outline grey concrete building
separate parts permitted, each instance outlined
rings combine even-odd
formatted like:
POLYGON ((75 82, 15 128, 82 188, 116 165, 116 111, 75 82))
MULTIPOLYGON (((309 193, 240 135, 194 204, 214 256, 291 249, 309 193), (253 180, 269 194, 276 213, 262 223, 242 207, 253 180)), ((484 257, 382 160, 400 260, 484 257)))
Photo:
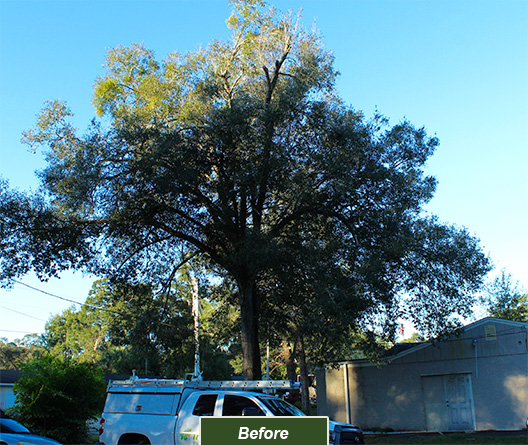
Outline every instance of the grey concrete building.
POLYGON ((528 324, 492 318, 485 318, 465 327, 460 335, 451 337, 442 341, 406 344, 397 347, 382 366, 363 360, 355 360, 340 363, 317 370, 317 382, 318 414, 337 420, 356 424, 366 430, 424 431, 518 430, 526 427, 528 411, 528 324))

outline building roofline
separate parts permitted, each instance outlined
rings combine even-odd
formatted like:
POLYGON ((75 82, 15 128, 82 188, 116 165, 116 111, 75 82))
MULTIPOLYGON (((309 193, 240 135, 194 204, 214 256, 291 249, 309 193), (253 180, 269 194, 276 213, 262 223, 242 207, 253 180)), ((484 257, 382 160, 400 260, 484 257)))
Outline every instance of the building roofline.
MULTIPOLYGON (((485 317, 462 327, 460 331, 464 332, 473 329, 489 322, 523 328, 523 327, 528 330, 528 323, 509 320, 492 317, 485 317)), ((389 357, 384 357, 384 359, 390 362, 398 359, 433 345, 433 341, 425 341, 427 342, 418 343, 413 347, 411 347, 401 352, 389 357)), ((371 366, 375 366, 378 364, 370 362, 366 359, 357 359, 355 360, 349 360, 334 362, 332 362, 339 365, 348 364, 352 364, 360 367, 371 366)), ((442 340, 438 341, 442 343, 442 340)))
POLYGON ((515 326, 528 328, 528 323, 515 321, 504 319, 492 317, 485 317, 481 319, 471 323, 463 327, 463 329, 471 328, 479 326, 487 322, 493 321, 494 322, 500 324, 510 325, 515 326))

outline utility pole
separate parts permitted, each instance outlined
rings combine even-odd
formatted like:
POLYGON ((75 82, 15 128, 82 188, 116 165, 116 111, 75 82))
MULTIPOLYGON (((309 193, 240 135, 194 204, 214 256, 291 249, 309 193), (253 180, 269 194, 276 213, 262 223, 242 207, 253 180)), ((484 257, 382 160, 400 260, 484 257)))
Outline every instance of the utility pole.
POLYGON ((265 380, 270 380, 270 355, 269 338, 267 339, 266 352, 266 371, 265 380))
POLYGON ((195 346, 194 369, 194 374, 193 376, 195 380, 201 380, 200 362, 199 341, 199 317, 200 309, 198 291, 198 283, 194 275, 190 275, 190 279, 192 290, 192 310, 194 321, 194 338, 195 346))

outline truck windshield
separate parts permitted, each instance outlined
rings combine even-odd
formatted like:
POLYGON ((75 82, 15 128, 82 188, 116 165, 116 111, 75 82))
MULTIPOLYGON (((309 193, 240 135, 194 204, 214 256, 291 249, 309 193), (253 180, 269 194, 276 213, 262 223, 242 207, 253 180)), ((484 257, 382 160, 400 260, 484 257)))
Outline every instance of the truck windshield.
POLYGON ((283 400, 277 398, 267 397, 257 397, 266 407, 270 409, 272 413, 276 416, 305 416, 306 414, 299 409, 293 405, 283 400))

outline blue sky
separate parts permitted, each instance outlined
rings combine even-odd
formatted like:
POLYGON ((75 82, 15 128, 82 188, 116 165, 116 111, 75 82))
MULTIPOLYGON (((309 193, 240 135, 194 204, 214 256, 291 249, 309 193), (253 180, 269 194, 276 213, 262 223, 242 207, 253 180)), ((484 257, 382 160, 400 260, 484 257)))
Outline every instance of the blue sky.
MULTIPOLYGON (((336 56, 335 64, 340 73, 338 90, 345 101, 370 117, 376 108, 394 124, 405 118, 440 138, 440 146, 426 169, 439 180, 437 193, 426 209, 444 221, 463 226, 478 238, 498 269, 504 268, 528 289, 528 187, 527 183, 528 145, 525 133, 528 126, 528 0, 275 0, 272 4, 282 10, 303 8, 304 23, 310 27, 314 20, 327 46, 336 56)), ((11 186, 25 191, 38 187, 34 172, 44 166, 40 153, 32 154, 20 143, 21 133, 34 125, 36 116, 46 100, 64 99, 75 114, 75 125, 83 131, 94 116, 91 100, 93 81, 104 72, 102 65, 108 48, 138 42, 155 51, 159 61, 172 51, 187 52, 208 44, 213 38, 226 39, 230 36, 224 22, 231 10, 225 0, 32 0, 0 0, 0 176, 9 180, 11 186)), ((0 290, 0 337, 20 338, 27 332, 43 332, 45 320, 68 307, 69 303, 17 284, 12 291, 0 290)), ((30 276, 21 280, 52 294, 83 302, 94 278, 76 273, 42 285, 30 276)))

